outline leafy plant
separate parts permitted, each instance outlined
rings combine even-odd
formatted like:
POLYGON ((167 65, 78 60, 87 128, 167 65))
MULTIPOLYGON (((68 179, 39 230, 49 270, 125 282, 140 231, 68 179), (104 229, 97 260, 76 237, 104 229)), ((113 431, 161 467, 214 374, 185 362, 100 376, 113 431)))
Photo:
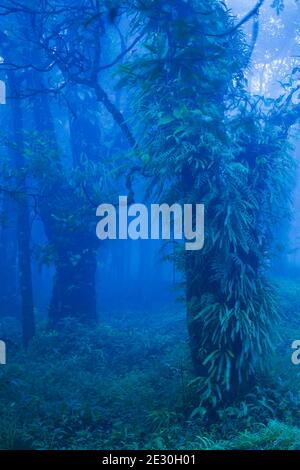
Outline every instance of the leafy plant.
POLYGON ((224 31, 229 31, 234 21, 220 2, 211 2, 207 16, 200 14, 205 8, 205 1, 189 2, 190 14, 181 15, 182 2, 147 2, 147 9, 141 9, 139 27, 145 27, 148 33, 141 58, 126 65, 125 74, 135 96, 134 107, 137 122, 138 148, 147 149, 147 159, 141 158, 142 171, 150 177, 149 193, 159 201, 197 204, 204 203, 206 220, 205 247, 201 252, 184 252, 179 247, 174 251, 176 264, 185 273, 189 331, 192 355, 196 373, 203 378, 199 392, 202 400, 214 405, 230 399, 248 389, 258 371, 262 369, 273 350, 279 316, 275 289, 267 274, 274 249, 274 234, 282 219, 288 217, 291 191, 295 167, 287 140, 289 124, 285 113, 284 98, 277 101, 249 95, 244 85, 243 68, 247 63, 247 46, 241 34, 233 29, 229 40, 224 31), (152 16, 158 19, 154 24, 151 20, 152 16))

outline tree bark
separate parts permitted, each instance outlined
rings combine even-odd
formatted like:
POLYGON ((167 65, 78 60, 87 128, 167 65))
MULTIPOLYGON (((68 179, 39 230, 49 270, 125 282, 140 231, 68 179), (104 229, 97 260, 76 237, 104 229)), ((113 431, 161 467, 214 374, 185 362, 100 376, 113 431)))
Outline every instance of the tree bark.
MULTIPOLYGON (((19 279, 21 295, 21 313, 23 342, 26 347, 35 334, 35 324, 32 279, 31 256, 31 233, 30 212, 28 198, 26 195, 26 181, 23 185, 24 194, 17 203, 17 229, 19 279)), ((15 146, 11 151, 15 166, 18 173, 17 180, 23 180, 22 171, 25 166, 24 157, 24 145, 22 133, 23 127, 23 111, 19 100, 11 101, 12 125, 12 132, 15 146)), ((9 85, 13 95, 16 96, 18 93, 18 83, 14 72, 9 72, 8 77, 9 85)))

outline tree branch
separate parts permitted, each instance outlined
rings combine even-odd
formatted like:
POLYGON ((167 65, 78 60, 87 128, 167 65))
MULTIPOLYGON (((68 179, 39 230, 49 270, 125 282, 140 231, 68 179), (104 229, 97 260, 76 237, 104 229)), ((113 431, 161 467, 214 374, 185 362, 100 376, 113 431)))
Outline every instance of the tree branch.
POLYGON ((265 1, 266 0, 259 0, 253 9, 238 22, 235 26, 228 30, 222 33, 214 34, 207 34, 208 36, 217 37, 222 37, 233 34, 236 31, 242 26, 246 23, 254 16, 259 15, 260 10, 263 5, 265 1))

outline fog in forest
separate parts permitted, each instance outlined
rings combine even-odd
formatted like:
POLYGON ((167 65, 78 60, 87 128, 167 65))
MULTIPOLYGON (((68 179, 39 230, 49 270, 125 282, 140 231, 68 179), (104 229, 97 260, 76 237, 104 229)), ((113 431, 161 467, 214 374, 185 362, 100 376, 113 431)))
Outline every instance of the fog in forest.
POLYGON ((300 403, 300 191, 299 165, 300 159, 300 1, 293 0, 83 0, 5 0, 0 3, 0 355, 0 449, 96 450, 109 449, 207 450, 222 449, 300 449, 299 407, 300 403), (108 208, 115 217, 100 235, 99 223, 108 208), (166 219, 151 219, 153 205, 166 208, 166 219), (129 212, 122 226, 120 200, 126 200, 129 212), (119 236, 132 221, 128 236, 119 236), (188 207, 193 208, 188 232, 188 207))

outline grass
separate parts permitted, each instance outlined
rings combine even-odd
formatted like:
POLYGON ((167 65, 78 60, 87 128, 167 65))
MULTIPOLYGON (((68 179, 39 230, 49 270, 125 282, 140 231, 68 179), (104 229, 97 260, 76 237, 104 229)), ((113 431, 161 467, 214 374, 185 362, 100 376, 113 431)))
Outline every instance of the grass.
MULTIPOLYGON (((151 315, 151 327, 149 317, 151 312, 113 314, 110 318, 104 315, 102 321, 97 328, 87 329, 69 320, 58 332, 41 330, 25 353, 16 341, 8 346, 8 364, 0 369, 0 449, 7 449, 190 449, 300 449, 300 430, 297 426, 300 412, 300 369, 292 365, 290 359, 290 341, 297 338, 297 322, 293 325, 284 322, 281 343, 276 346, 277 353, 269 360, 268 375, 257 379, 257 383, 242 400, 226 407, 215 410, 213 418, 206 408, 199 405, 200 399, 193 378, 183 312, 179 308, 151 315)), ((289 284, 283 286, 283 307, 287 312, 292 308, 295 319, 299 306, 296 297, 298 290, 289 284)))

